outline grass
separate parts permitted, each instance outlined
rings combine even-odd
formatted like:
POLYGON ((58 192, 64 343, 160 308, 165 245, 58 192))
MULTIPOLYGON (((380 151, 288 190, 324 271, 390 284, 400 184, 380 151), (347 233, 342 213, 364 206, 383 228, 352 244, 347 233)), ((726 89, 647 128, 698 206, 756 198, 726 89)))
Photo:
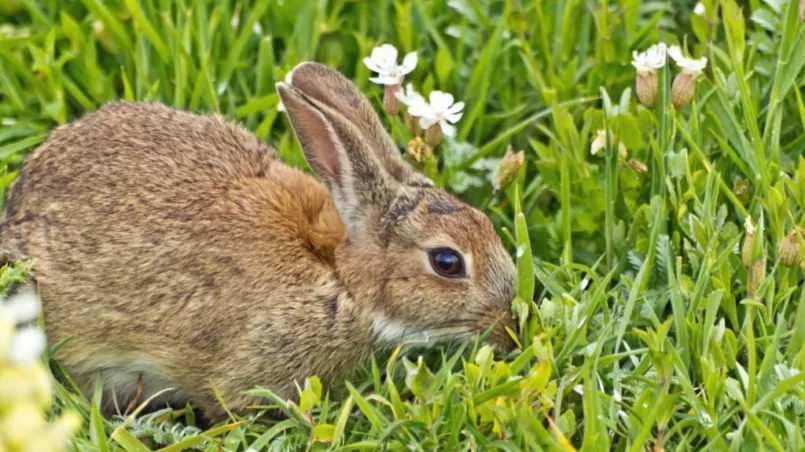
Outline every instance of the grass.
MULTIPOLYGON (((296 401, 273 400, 285 417, 268 421, 252 416, 200 430, 188 409, 164 410, 135 418, 106 420, 99 417, 96 404, 57 384, 53 412, 76 411, 84 421, 71 443, 71 450, 230 450, 234 451, 347 450, 803 450, 805 443, 805 313, 802 265, 785 266, 779 246, 794 228, 805 226, 805 102, 802 97, 805 38, 797 1, 787 0, 705 0, 705 16, 693 14, 693 1, 583 0, 379 0, 372 2, 337 0, 223 0, 6 0, 0 8, 0 163, 6 169, 1 186, 11 183, 24 156, 44 140, 50 129, 114 99, 152 99, 195 111, 219 110, 273 144, 288 163, 305 168, 304 158, 277 107, 274 85, 299 61, 312 59, 332 65, 354 79, 380 109, 382 90, 368 82, 369 72, 360 61, 377 45, 390 41, 404 52, 419 51, 420 64, 410 77, 423 93, 435 89, 451 92, 467 104, 457 136, 435 149, 435 181, 490 214, 518 264, 518 297, 512 305, 523 327, 520 351, 497 357, 483 344, 417 355, 381 357, 357 370, 344 387, 324 395, 314 378, 304 384, 296 401), (675 110, 668 92, 677 69, 670 63, 660 74, 660 107, 646 110, 635 100, 631 53, 659 41, 685 45, 692 55, 710 59, 691 106, 675 110), (490 176, 509 144, 527 156, 514 184, 493 196, 490 176), (619 160, 616 142, 609 140, 602 155, 589 154, 595 131, 608 127, 629 151, 627 160, 619 160), (757 228, 742 260, 747 217, 757 228)), ((408 138, 400 118, 386 118, 402 150, 408 138)), ((799 254, 805 237, 793 235, 787 249, 799 254)), ((58 371, 57 350, 51 367, 58 371)))

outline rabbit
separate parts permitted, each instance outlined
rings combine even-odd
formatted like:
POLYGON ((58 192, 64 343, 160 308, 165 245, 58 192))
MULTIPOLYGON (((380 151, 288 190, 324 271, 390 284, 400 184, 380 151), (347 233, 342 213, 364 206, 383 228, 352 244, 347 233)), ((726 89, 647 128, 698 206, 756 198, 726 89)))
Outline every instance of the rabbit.
POLYGON ((489 343, 508 351, 516 345, 508 331, 517 331, 510 304, 516 293, 516 268, 488 216, 444 191, 406 163, 366 97, 342 73, 318 62, 299 63, 276 88, 311 172, 291 167, 249 131, 217 114, 198 115, 153 102, 113 102, 53 130, 45 142, 27 156, 9 191, 0 225, 0 246, 6 261, 32 261, 31 282, 42 301, 49 345, 65 342, 54 356, 84 393, 90 395, 101 373, 104 414, 120 412, 118 401, 153 398, 150 404, 191 404, 212 420, 244 412, 265 401, 247 391, 263 387, 286 399, 294 397, 305 378, 316 374, 327 389, 344 380, 352 369, 375 352, 418 341, 429 347, 447 340, 472 341, 487 330, 489 343))

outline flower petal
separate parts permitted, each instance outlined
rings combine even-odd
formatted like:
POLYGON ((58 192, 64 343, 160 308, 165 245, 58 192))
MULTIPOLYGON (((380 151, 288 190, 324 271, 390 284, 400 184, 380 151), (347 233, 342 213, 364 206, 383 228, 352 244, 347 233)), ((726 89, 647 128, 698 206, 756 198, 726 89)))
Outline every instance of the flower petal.
POLYGON ((420 117, 420 127, 424 130, 428 129, 429 128, 438 122, 438 119, 434 116, 428 115, 424 115, 420 117))
POLYGON ((371 58, 381 69, 388 70, 396 67, 396 63, 398 55, 397 48, 390 44, 384 44, 373 49, 371 56, 371 58))
POLYGON ((414 89, 412 84, 408 83, 404 90, 400 90, 395 93, 396 98, 401 102, 406 105, 410 105, 415 101, 417 97, 422 97, 414 89))
POLYGON ((432 111, 429 104, 425 100, 422 96, 418 95, 415 97, 408 103, 408 112, 411 116, 418 117, 426 117, 424 116, 435 118, 435 115, 432 111))
POLYGON ((40 311, 40 304, 37 296, 33 291, 27 290, 19 292, 13 296, 5 303, 6 311, 5 313, 13 323, 25 323, 33 321, 37 319, 40 311))
POLYGON ((12 363, 23 366, 31 363, 37 361, 44 351, 46 344, 46 338, 44 333, 39 327, 29 326, 30 327, 21 328, 17 330, 12 339, 8 358, 12 363))
POLYGON ((439 124, 442 130, 442 133, 446 136, 451 137, 455 136, 456 128, 443 119, 442 119, 439 124))
POLYGON ((366 66, 371 70, 369 71, 380 73, 378 72, 383 72, 383 68, 382 70, 373 59, 369 57, 365 57, 363 61, 366 66))
POLYGON ((706 57, 701 57, 701 58, 697 60, 693 60, 695 64, 693 65, 700 70, 699 71, 699 72, 703 71, 706 68, 708 60, 706 57))
POLYGON ((395 85, 400 83, 400 77, 391 75, 386 75, 381 73, 378 77, 374 77, 369 79, 373 83, 384 85, 395 85))
POLYGON ((592 155, 596 155, 600 151, 605 148, 606 144, 606 132, 603 130, 598 130, 595 137, 590 146, 590 151, 592 155))
POLYGON ((680 47, 676 45, 672 45, 668 50, 667 54, 678 64, 683 61, 687 59, 683 55, 680 47))
POLYGON ((446 113, 452 114, 456 114, 461 113, 464 108, 465 104, 464 102, 457 102, 447 109, 446 108, 446 113))
POLYGON ((442 114, 442 118, 450 123, 455 123, 459 121, 463 115, 463 113, 452 113, 446 112, 442 114))
POLYGON ((453 104, 454 100, 452 94, 439 91, 432 91, 429 96, 430 103, 432 108, 437 114, 445 111, 453 104))
POLYGON ((406 75, 414 70, 416 66, 418 61, 418 57, 416 52, 411 52, 404 57, 402 64, 399 68, 402 74, 406 75))

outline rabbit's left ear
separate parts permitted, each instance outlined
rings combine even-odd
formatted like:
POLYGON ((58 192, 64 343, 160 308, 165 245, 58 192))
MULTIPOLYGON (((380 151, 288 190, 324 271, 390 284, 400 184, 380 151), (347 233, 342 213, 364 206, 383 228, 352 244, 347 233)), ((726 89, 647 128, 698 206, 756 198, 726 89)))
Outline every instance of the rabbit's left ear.
POLYGON ((401 157, 400 153, 365 95, 358 90, 354 83, 337 71, 319 63, 306 62, 297 65, 287 77, 285 81, 309 98, 329 107, 340 114, 352 124, 383 167, 393 178, 402 184, 414 186, 434 186, 431 181, 413 170, 401 157))
POLYGON ((307 96, 294 87, 285 83, 278 83, 276 87, 307 161, 314 173, 327 187, 332 195, 341 220, 346 224, 350 238, 357 238, 367 232, 370 220, 381 216, 392 202, 400 185, 383 167, 354 123, 325 103, 307 96))

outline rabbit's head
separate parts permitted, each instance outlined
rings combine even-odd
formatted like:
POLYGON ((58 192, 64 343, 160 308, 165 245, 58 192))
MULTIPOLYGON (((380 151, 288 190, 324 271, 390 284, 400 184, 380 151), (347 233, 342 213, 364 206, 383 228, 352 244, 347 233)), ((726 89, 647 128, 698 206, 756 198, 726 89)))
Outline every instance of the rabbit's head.
POLYGON ((488 216, 435 186, 431 180, 414 171, 405 162, 369 102, 353 83, 336 71, 318 63, 302 63, 291 72, 284 83, 277 83, 277 90, 311 169, 331 193, 340 218, 346 227, 347 237, 336 253, 337 271, 356 309, 369 319, 378 345, 391 346, 406 342, 470 339, 496 325, 490 336, 491 343, 510 349, 514 343, 504 327, 514 328, 510 306, 515 293, 515 268, 488 216))

